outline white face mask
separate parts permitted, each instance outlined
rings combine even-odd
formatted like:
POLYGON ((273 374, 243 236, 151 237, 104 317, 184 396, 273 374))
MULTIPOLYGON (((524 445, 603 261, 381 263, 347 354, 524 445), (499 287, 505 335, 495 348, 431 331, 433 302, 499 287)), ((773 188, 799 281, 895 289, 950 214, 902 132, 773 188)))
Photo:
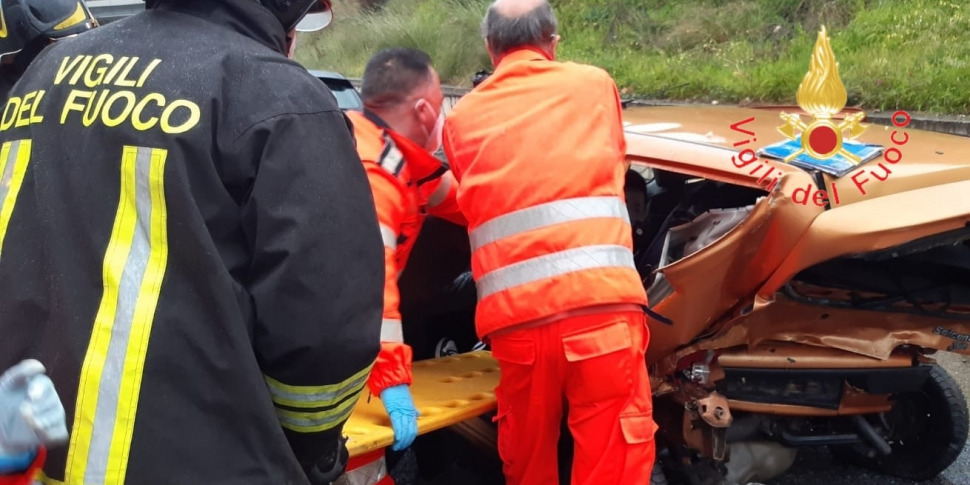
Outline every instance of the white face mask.
MULTIPOLYGON (((422 129, 427 137, 424 148, 430 153, 436 153, 442 144, 442 134, 445 118, 442 105, 439 109, 439 113, 434 126, 429 133, 422 125, 422 129)), ((430 104, 424 99, 418 101, 416 108, 419 109, 421 103, 430 104)))

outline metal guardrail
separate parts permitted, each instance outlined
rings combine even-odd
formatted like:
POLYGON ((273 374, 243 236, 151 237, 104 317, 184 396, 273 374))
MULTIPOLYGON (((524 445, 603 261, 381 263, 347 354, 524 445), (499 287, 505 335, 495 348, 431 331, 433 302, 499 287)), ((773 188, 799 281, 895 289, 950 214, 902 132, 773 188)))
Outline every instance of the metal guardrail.
MULTIPOLYGON (((913 112, 910 127, 924 130, 970 137, 970 117, 962 116, 936 116, 914 113, 913 112)), ((468 93, 471 89, 452 86, 443 85, 442 89, 445 97, 444 102, 444 110, 446 115, 462 96, 468 93)), ((882 125, 891 125, 891 112, 875 113, 867 113, 867 122, 882 125)), ((688 103, 660 100, 638 100, 635 104, 643 106, 669 106, 692 105, 688 103)), ((348 78, 355 88, 360 88, 360 78, 348 78)))
MULTIPOLYGON (((456 104, 459 99, 470 91, 470 88, 455 87, 457 86, 442 85, 442 90, 444 95, 443 108, 446 115, 451 111, 452 107, 456 104)), ((352 85, 359 90, 361 78, 348 78, 352 85)))

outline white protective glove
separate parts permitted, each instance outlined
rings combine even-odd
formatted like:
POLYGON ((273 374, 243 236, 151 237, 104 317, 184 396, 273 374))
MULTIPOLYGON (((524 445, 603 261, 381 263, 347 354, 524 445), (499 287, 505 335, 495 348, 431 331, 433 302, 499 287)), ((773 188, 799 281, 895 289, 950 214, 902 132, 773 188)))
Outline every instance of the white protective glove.
POLYGON ((0 378, 0 456, 21 454, 34 451, 42 445, 52 445, 66 442, 68 438, 64 409, 50 378, 45 375, 46 369, 38 360, 26 360, 7 370, 0 378))

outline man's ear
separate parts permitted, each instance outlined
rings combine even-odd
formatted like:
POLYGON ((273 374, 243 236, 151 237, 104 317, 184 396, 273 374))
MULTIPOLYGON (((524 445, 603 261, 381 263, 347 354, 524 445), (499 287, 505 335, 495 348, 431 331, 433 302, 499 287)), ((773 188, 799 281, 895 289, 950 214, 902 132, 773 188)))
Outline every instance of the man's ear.
POLYGON ((560 36, 556 35, 552 40, 549 46, 549 54, 551 59, 555 59, 556 57, 556 52, 560 36))
POLYGON ((489 42, 487 39, 484 39, 485 45, 487 51, 493 66, 493 67, 497 67, 497 62, 498 60, 496 56, 494 55, 489 42))
POLYGON ((288 32, 286 36, 286 50, 285 54, 288 59, 293 59, 294 57, 296 45, 296 33, 295 29, 288 32))

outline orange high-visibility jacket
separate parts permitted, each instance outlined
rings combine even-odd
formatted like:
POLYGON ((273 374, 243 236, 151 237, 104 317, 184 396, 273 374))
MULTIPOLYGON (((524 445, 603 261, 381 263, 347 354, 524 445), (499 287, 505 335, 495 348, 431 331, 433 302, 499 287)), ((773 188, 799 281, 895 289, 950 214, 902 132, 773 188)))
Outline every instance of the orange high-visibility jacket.
POLYGON ((620 101, 614 81, 604 70, 589 66, 551 61, 537 50, 519 49, 506 55, 489 78, 461 99, 445 121, 443 146, 459 184, 457 201, 469 224, 473 274, 478 292, 476 324, 480 337, 510 327, 590 307, 620 304, 646 305, 646 295, 632 258, 632 231, 624 199, 625 150, 620 101))
POLYGON ((404 268, 427 213, 462 225, 466 224, 455 200, 457 185, 451 172, 435 157, 403 136, 393 131, 375 115, 349 111, 348 115, 354 126, 357 148, 371 186, 385 248, 384 314, 381 335, 381 349, 368 382, 371 392, 376 395, 388 387, 411 383, 411 348, 404 343, 399 302, 398 277, 404 268))

